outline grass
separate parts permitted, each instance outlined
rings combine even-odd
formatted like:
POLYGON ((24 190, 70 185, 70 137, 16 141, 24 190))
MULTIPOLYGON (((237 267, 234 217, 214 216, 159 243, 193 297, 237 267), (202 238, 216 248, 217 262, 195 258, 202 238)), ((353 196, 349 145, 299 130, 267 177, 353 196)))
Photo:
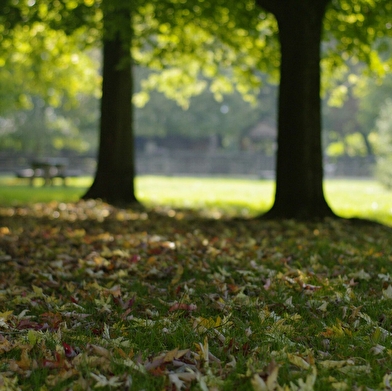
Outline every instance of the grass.
MULTIPOLYGON (((67 188, 30 188, 11 178, 1 178, 0 202, 0 389, 20 391, 35 390, 173 390, 306 391, 390 389, 392 352, 392 249, 391 228, 382 226, 356 225, 344 220, 330 220, 320 223, 281 222, 253 220, 230 221, 224 214, 251 215, 269 207, 273 196, 273 182, 225 179, 142 177, 137 179, 138 197, 153 208, 146 211, 121 210, 96 201, 73 203, 91 182, 91 178, 80 178, 67 188), (209 218, 186 208, 209 209, 209 218), (154 208, 161 203, 168 208, 154 208)), ((349 216, 356 214, 390 221, 389 194, 372 181, 327 181, 326 195, 337 212, 349 216)))
MULTIPOLYGON (((274 192, 274 182, 269 180, 258 180, 215 178, 202 178, 143 176, 136 179, 136 193, 138 198, 148 206, 154 206, 161 205, 179 208, 207 209, 217 217, 223 213, 227 214, 247 217, 256 215, 269 209, 272 205, 274 192)), ((336 180, 327 180, 325 184, 325 191, 326 199, 337 214, 344 217, 361 217, 376 220, 392 226, 392 191, 388 191, 375 181, 371 180, 360 180, 338 179, 336 180)), ((0 177, 0 205, 13 205, 40 202, 60 201, 67 202, 75 202, 81 197, 92 182, 92 177, 70 178, 68 187, 57 186, 49 187, 36 186, 32 188, 23 181, 12 177, 0 177)))

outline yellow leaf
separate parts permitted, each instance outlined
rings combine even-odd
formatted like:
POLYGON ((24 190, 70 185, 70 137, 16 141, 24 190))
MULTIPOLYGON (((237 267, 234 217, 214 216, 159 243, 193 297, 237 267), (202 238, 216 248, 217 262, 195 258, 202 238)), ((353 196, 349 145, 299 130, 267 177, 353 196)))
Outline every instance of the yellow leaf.
POLYGON ((185 355, 191 350, 187 349, 184 349, 182 350, 178 350, 176 355, 175 358, 178 359, 179 359, 185 355))
POLYGON ((279 368, 279 366, 275 366, 270 375, 268 376, 267 381, 267 387, 269 391, 275 390, 278 385, 277 380, 279 368))
POLYGON ((336 382, 331 384, 334 389, 339 391, 343 391, 347 389, 348 387, 348 385, 346 383, 342 382, 336 382))
POLYGON ((0 312, 0 318, 5 319, 3 320, 8 320, 9 316, 13 314, 13 311, 7 311, 5 312, 0 312))
POLYGON ((194 323, 193 328, 198 330, 198 332, 203 332, 207 330, 205 329, 210 329, 215 328, 220 326, 222 322, 222 319, 218 316, 216 319, 212 318, 207 318, 199 317, 195 319, 194 323))
POLYGON ((111 352, 107 349, 103 347, 93 344, 88 344, 88 346, 91 350, 94 353, 99 356, 110 358, 111 356, 111 352))
POLYGON ((164 358, 164 362, 172 362, 177 356, 178 352, 178 348, 175 348, 174 350, 167 352, 164 358))
POLYGON ((337 369, 341 372, 345 374, 349 374, 352 375, 362 373, 370 373, 371 371, 371 367, 368 365, 355 365, 351 366, 347 366, 337 369))
POLYGON ((33 290, 36 295, 39 296, 43 296, 43 292, 42 288, 40 288, 34 285, 32 285, 33 290))
POLYGON ((279 366, 274 363, 269 364, 273 366, 273 368, 268 375, 266 381, 265 381, 257 374, 254 375, 251 380, 251 383, 254 391, 270 391, 281 390, 281 388, 278 383, 277 380, 279 370, 279 366))
POLYGON ((16 363, 21 369, 26 370, 30 368, 31 366, 31 361, 28 355, 28 348, 27 350, 26 348, 22 350, 21 354, 21 358, 18 362, 17 360, 16 363))
POLYGON ((12 344, 5 338, 1 338, 0 341, 0 354, 7 352, 13 349, 13 344, 12 344))
POLYGON ((5 329, 9 328, 8 324, 6 323, 8 319, 13 312, 14 311, 5 311, 7 312, 0 313, 0 327, 7 328, 5 329))
POLYGON ((384 385, 386 390, 388 389, 392 389, 392 375, 390 374, 386 374, 383 379, 383 385, 384 385))
POLYGON ((176 273, 170 284, 173 285, 177 285, 180 280, 183 274, 184 270, 182 265, 180 263, 177 268, 176 273))
POLYGON ((30 345, 34 346, 36 343, 38 338, 37 333, 37 332, 33 330, 29 330, 27 335, 29 343, 30 343, 30 345))
POLYGON ((308 369, 310 366, 310 364, 301 357, 293 354, 288 353, 287 356, 290 362, 300 368, 304 369, 308 369))
POLYGON ((318 307, 318 311, 319 310, 323 312, 326 312, 327 310, 328 303, 327 301, 323 301, 323 303, 318 307))
POLYGON ((205 337, 203 344, 201 343, 196 344, 197 349, 200 357, 200 360, 203 360, 208 366, 209 358, 209 346, 207 337, 205 337))
POLYGON ((343 360, 339 361, 331 360, 325 360, 323 361, 319 361, 318 364, 327 369, 334 369, 341 368, 345 366, 352 365, 350 366, 354 365, 354 361, 352 360, 343 360))
POLYGON ((254 391, 269 391, 266 384, 262 378, 257 374, 255 374, 251 380, 251 383, 254 391))

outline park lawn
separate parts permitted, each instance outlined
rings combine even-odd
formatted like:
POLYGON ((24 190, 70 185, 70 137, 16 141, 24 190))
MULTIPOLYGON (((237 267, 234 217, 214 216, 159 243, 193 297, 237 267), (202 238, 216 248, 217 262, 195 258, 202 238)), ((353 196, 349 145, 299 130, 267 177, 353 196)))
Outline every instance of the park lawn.
MULTIPOLYGON (((293 221, 229 220, 219 203, 208 212, 174 207, 169 201, 165 207, 144 210, 118 209, 96 201, 72 203, 63 200, 14 206, 2 204, 0 212, 0 389, 9 390, 187 390, 367 390, 388 390, 392 381, 392 249, 391 228, 380 225, 363 225, 345 220, 330 220, 320 223, 302 223, 293 221)), ((238 182, 222 181, 222 187, 233 191, 238 182)), ((370 193, 366 202, 381 202, 380 194, 370 193)), ((146 194, 154 189, 152 181, 144 183, 146 194)), ((369 183, 368 192, 379 188, 369 183)), ((177 194, 188 186, 178 185, 177 194)), ((168 181, 167 190, 175 185, 168 181)))
MULTIPOLYGON (((163 206, 177 208, 197 209, 208 215, 218 217, 224 215, 247 217, 253 217, 268 210, 272 205, 274 193, 274 182, 270 180, 238 179, 228 178, 197 178, 181 177, 141 176, 136 178, 135 185, 137 198, 148 207, 163 206)), ((342 217, 360 217, 379 221, 385 224, 392 225, 392 191, 388 191, 375 181, 371 180, 359 180, 338 179, 325 181, 325 192, 327 200, 335 212, 342 217)), ((65 202, 77 202, 92 182, 92 177, 69 178, 67 187, 60 186, 46 187, 38 186, 31 188, 25 181, 12 177, 0 177, 0 205, 13 205, 52 201, 65 202)))

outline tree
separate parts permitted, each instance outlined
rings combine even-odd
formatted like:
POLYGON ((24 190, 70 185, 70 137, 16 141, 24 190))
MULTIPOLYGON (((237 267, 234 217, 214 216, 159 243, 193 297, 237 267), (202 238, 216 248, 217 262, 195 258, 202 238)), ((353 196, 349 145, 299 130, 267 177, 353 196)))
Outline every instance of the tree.
MULTIPOLYGON (((103 82, 101 108, 100 139, 97 170, 93 184, 82 198, 99 198, 116 205, 138 204, 134 190, 135 167, 135 158, 133 128, 132 122, 133 112, 131 101, 133 90, 132 65, 136 50, 141 49, 136 57, 140 63, 161 69, 168 64, 180 66, 174 74, 169 72, 170 87, 165 89, 166 93, 183 102, 188 98, 202 91, 205 86, 203 82, 193 88, 189 86, 203 73, 212 73, 216 76, 220 65, 214 55, 213 49, 220 46, 219 59, 225 58, 228 52, 232 54, 232 47, 240 46, 235 34, 233 40, 223 35, 217 44, 213 38, 224 14, 227 20, 227 8, 223 6, 224 2, 219 1, 212 8, 210 3, 205 6, 197 0, 187 2, 177 1, 151 1, 143 5, 136 2, 132 4, 126 0, 117 0, 110 3, 106 0, 101 5, 103 16, 103 82), (224 50, 220 45, 221 41, 226 44, 224 50), (182 92, 178 94, 177 83, 182 92), (200 47, 208 50, 201 53, 200 47)), ((249 66, 244 66, 234 75, 240 85, 245 75, 247 81, 242 83, 243 94, 249 96, 249 85, 255 85, 259 82, 249 69, 256 69, 252 61, 249 66)), ((227 80, 222 76, 213 82, 214 91, 218 97, 222 89, 227 93, 227 80)), ((238 23, 246 8, 243 3, 235 7, 238 23)), ((251 57, 248 50, 242 53, 238 51, 240 57, 247 59, 251 57)), ((159 86, 159 80, 153 78, 149 80, 159 86)), ((167 77, 167 73, 161 72, 162 76, 167 77)), ((242 24, 246 21, 242 16, 242 24)), ((244 27, 239 22, 239 28, 244 27)))
POLYGON ((328 6, 332 5, 328 22, 330 27, 339 22, 346 25, 337 32, 339 38, 346 36, 352 48, 357 43, 372 41, 359 29, 351 40, 346 30, 347 25, 353 24, 358 20, 363 21, 369 15, 370 22, 374 21, 372 38, 375 38, 374 33, 381 21, 386 22, 384 11, 391 8, 390 3, 379 0, 372 9, 369 2, 356 2, 355 7, 343 1, 319 0, 256 0, 257 4, 275 16, 278 24, 281 49, 281 56, 278 110, 278 142, 275 201, 272 208, 264 217, 269 218, 290 218, 309 219, 330 217, 335 216, 325 199, 323 191, 323 175, 321 135, 320 70, 322 33, 328 6), (345 13, 350 15, 352 20, 347 20, 345 13), (370 13, 378 11, 375 16, 370 13), (339 10, 343 2, 343 7, 339 10))
MULTIPOLYGON (((79 31, 84 32, 87 44, 96 41, 97 37, 103 40, 103 74, 100 131, 100 143, 96 176, 93 184, 83 198, 101 198, 113 204, 129 204, 137 202, 134 192, 134 158, 131 97, 132 93, 132 59, 139 48, 138 62, 151 66, 155 65, 160 69, 169 64, 181 64, 182 72, 175 71, 170 79, 184 88, 185 81, 185 95, 189 97, 201 90, 199 87, 189 88, 190 83, 196 80, 201 68, 215 74, 219 64, 215 57, 210 55, 216 47, 212 32, 217 32, 222 18, 228 21, 227 10, 222 0, 218 1, 213 6, 209 3, 204 6, 197 0, 186 2, 176 0, 158 1, 154 0, 129 2, 128 0, 78 0, 61 0, 54 2, 46 0, 25 3, 6 0, 0 6, 0 16, 9 34, 19 25, 31 26, 37 21, 44 23, 52 29, 66 32, 71 35, 79 31), (199 21, 204 20, 203 25, 191 22, 196 16, 200 16, 199 21), (200 48, 205 41, 208 52, 204 53, 200 48), (198 65, 189 68, 189 60, 198 65)), ((235 76, 239 81, 245 74, 248 81, 242 85, 255 83, 255 77, 245 69, 237 72, 235 76)), ((219 95, 219 89, 225 89, 227 82, 222 76, 215 83, 215 93, 219 95)), ((219 49, 219 62, 225 59, 228 46, 226 42, 225 47, 219 49)), ((241 51, 239 58, 250 58, 247 52, 241 51)), ((237 8, 243 12, 247 8, 240 2, 237 8)), ((239 48, 239 39, 233 34, 234 40, 239 48)), ((247 93, 250 88, 243 88, 243 93, 247 93)), ((176 91, 176 86, 166 91, 176 91)), ((232 40, 222 36, 223 41, 232 40)), ((181 98, 177 91, 174 96, 181 98)))
POLYGON ((98 74, 96 64, 86 52, 82 51, 79 43, 80 37, 70 37, 58 30, 52 30, 42 23, 37 21, 28 26, 15 26, 11 34, 7 35, 2 43, 2 54, 0 72, 0 79, 2 87, 0 95, 0 114, 8 125, 1 136, 0 145, 27 150, 36 154, 52 152, 55 142, 61 138, 65 141, 65 133, 72 133, 73 140, 69 140, 68 145, 74 145, 79 140, 77 130, 72 122, 73 118, 67 116, 65 112, 80 106, 82 98, 88 95, 93 95, 97 93, 100 78, 98 74), (63 110, 60 116, 60 106, 63 110))
MULTIPOLYGON (((363 132, 367 132, 367 138, 369 143, 371 137, 374 139, 377 133, 377 119, 379 115, 381 107, 384 105, 386 100, 391 96, 392 86, 392 74, 388 73, 382 80, 382 84, 370 77, 366 78, 365 81, 361 87, 359 92, 358 107, 358 114, 357 112, 358 121, 363 132)), ((373 151, 373 144, 372 146, 372 153, 373 151)))
POLYGON ((320 77, 320 52, 322 28, 322 23, 328 0, 277 1, 258 0, 258 4, 274 14, 278 23, 281 48, 281 57, 278 114, 278 144, 276 174, 276 191, 274 205, 265 217, 298 218, 307 218, 333 216, 332 212, 325 200, 323 192, 323 178, 321 132, 320 77))
POLYGON ((134 170, 131 96, 132 98, 131 52, 132 38, 131 15, 132 4, 128 1, 95 1, 73 1, 63 0, 56 2, 41 0, 27 4, 19 4, 7 0, 0 8, 0 15, 4 20, 8 35, 14 34, 22 23, 32 29, 36 23, 45 24, 52 31, 65 32, 69 37, 78 34, 84 34, 85 43, 97 43, 97 38, 101 37, 103 42, 103 73, 100 128, 100 142, 97 171, 94 182, 84 197, 89 198, 101 198, 113 204, 128 204, 137 202, 134 192, 134 170))
MULTIPOLYGON (((342 56, 331 56, 332 66, 341 65, 348 55, 356 53, 358 60, 365 60, 381 74, 382 62, 376 52, 388 43, 380 38, 381 27, 392 33, 389 17, 392 5, 388 0, 369 1, 365 0, 348 1, 344 0, 256 0, 257 4, 276 17, 279 30, 281 62, 278 127, 277 181, 275 203, 267 217, 301 218, 321 218, 334 215, 325 200, 322 187, 323 176, 321 140, 320 69, 320 50, 323 26, 333 44, 327 47, 327 54, 335 47, 345 49, 342 56), (380 43, 378 48, 371 47, 374 42, 380 43)), ((120 17, 118 27, 115 22, 119 14, 116 10, 124 11, 128 18, 128 6, 135 12, 133 22, 135 36, 144 36, 144 41, 133 39, 133 48, 142 49, 136 57, 134 49, 132 55, 139 61, 163 71, 160 76, 154 75, 146 86, 158 87, 161 80, 170 85, 169 91, 173 92, 173 81, 179 81, 180 86, 186 85, 185 94, 188 98, 206 87, 200 84, 195 88, 188 89, 189 84, 197 80, 200 74, 215 78, 214 87, 219 97, 219 88, 227 93, 228 77, 218 72, 222 65, 237 64, 230 78, 244 96, 249 97, 249 90, 258 84, 256 73, 273 69, 278 60, 274 44, 275 23, 259 10, 254 10, 254 2, 247 0, 240 2, 218 0, 214 2, 169 0, 130 5, 126 0, 96 2, 92 0, 51 2, 42 0, 34 2, 38 15, 42 7, 37 7, 37 3, 60 9, 62 17, 60 28, 72 31, 81 19, 83 24, 92 21, 99 26, 99 18, 91 17, 88 8, 109 12, 109 19, 114 20, 111 36, 103 36, 107 44, 129 59, 127 52, 130 48, 122 39, 122 26, 129 29, 120 17), (174 72, 168 71, 167 66, 174 66, 174 72)), ((111 155, 121 154, 132 160, 132 138, 123 138, 120 133, 120 137, 103 138, 103 142, 121 143, 126 140, 126 144, 116 147, 109 145, 110 149, 99 156, 111 156, 107 164, 98 164, 97 178, 100 171, 105 170, 103 178, 112 175, 116 183, 99 180, 90 196, 104 198, 113 203, 135 202, 132 184, 133 180, 125 177, 135 172, 129 164, 122 172, 118 160, 111 155), (121 197, 116 194, 124 185, 127 189, 121 197)), ((106 109, 120 118, 128 126, 130 113, 119 113, 125 106, 113 104, 113 107, 102 107, 103 118, 106 109)), ((131 86, 131 78, 120 71, 122 65, 116 53, 115 67, 105 66, 119 77, 124 77, 125 85, 131 86)), ((103 99, 102 104, 110 105, 115 100, 103 99)), ((122 126, 114 125, 114 133, 121 132, 122 126)), ((108 120, 102 120, 100 124, 110 125, 108 120)), ((52 18, 52 24, 57 24, 58 18, 52 18)), ((108 25, 105 15, 105 33, 108 25)))
POLYGON ((132 96, 133 92, 132 81, 132 64, 131 60, 132 32, 131 11, 127 5, 123 6, 103 3, 103 20, 104 24, 103 41, 103 75, 100 128, 100 140, 98 156, 98 164, 94 182, 82 198, 101 198, 108 202, 116 205, 137 203, 134 186, 135 166, 132 124, 133 119, 132 96))

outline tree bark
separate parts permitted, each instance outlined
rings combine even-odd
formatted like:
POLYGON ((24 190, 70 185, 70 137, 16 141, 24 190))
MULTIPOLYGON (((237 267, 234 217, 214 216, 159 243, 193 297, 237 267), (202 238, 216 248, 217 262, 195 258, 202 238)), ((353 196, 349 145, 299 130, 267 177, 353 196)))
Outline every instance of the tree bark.
POLYGON ((122 15, 121 25, 114 29, 113 13, 108 23, 112 29, 103 42, 103 73, 100 128, 100 138, 97 168, 93 184, 83 197, 84 199, 97 198, 112 204, 122 206, 138 203, 135 194, 134 184, 135 170, 135 154, 134 149, 132 95, 133 89, 132 81, 131 44, 131 16, 124 21, 124 12, 122 15))
MULTIPOLYGON (((320 64, 320 52, 323 17, 328 0, 275 0, 273 10, 278 22, 281 48, 281 62, 278 107, 278 148, 276 160, 276 190, 274 203, 271 209, 262 217, 271 218, 317 219, 335 216, 325 200, 323 189, 323 158, 321 140, 320 64)), ((263 6, 264 0, 258 0, 258 4, 263 6)))

